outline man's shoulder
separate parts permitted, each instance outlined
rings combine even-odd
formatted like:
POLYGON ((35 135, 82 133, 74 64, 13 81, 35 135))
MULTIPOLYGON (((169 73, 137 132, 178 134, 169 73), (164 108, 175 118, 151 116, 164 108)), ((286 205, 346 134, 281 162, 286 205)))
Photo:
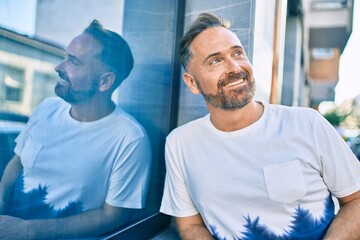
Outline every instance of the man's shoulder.
POLYGON ((39 105, 39 107, 41 106, 58 105, 65 105, 66 102, 60 98, 58 97, 47 97, 49 98, 45 98, 39 105))
POLYGON ((313 117, 316 115, 318 115, 318 112, 314 109, 307 107, 293 106, 289 106, 273 104, 268 104, 270 114, 276 114, 285 116, 290 117, 294 116, 295 117, 301 116, 302 118, 307 117, 313 117))
POLYGON ((48 109, 46 110, 52 109, 56 109, 65 107, 69 104, 65 102, 65 101, 58 97, 50 97, 45 99, 41 102, 39 104, 36 108, 35 110, 48 109))
POLYGON ((133 116, 126 112, 121 108, 117 107, 113 115, 113 117, 112 121, 116 122, 117 123, 112 126, 115 126, 114 132, 117 127, 118 132, 119 131, 124 132, 124 128, 128 132, 126 133, 131 135, 134 137, 147 137, 147 134, 145 128, 140 124, 138 120, 133 117, 133 116))
POLYGON ((289 126, 294 125, 298 127, 303 126, 305 127, 314 126, 314 123, 320 120, 321 122, 321 115, 318 111, 314 109, 309 107, 289 106, 269 104, 269 107, 267 116, 268 116, 267 120, 273 122, 271 123, 285 124, 289 126))
POLYGON ((207 123, 206 123, 208 118, 209 120, 209 115, 206 115, 206 116, 193 120, 180 126, 179 126, 170 132, 170 133, 167 137, 168 139, 180 137, 186 137, 190 135, 192 135, 193 136, 195 132, 202 131, 207 123))
POLYGON ((37 115, 43 117, 46 115, 48 115, 56 111, 59 111, 65 108, 67 108, 67 103, 60 98, 58 97, 51 97, 44 99, 35 109, 32 115, 35 116, 37 115))

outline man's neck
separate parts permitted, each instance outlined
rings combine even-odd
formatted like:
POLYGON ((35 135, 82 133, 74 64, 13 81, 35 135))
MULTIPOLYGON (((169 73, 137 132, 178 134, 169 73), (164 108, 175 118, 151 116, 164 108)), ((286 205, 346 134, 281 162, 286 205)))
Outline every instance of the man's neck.
POLYGON ((115 103, 109 99, 109 100, 105 102, 95 101, 91 101, 82 103, 72 104, 70 111, 70 113, 71 117, 81 122, 86 122, 95 121, 105 117, 111 113, 112 113, 115 108, 115 103))
POLYGON ((252 101, 244 107, 233 111, 227 111, 222 109, 216 108, 209 106, 210 118, 213 125, 218 129, 225 132, 229 132, 234 131, 245 128, 250 125, 259 120, 262 115, 264 110, 264 106, 259 102, 252 101))

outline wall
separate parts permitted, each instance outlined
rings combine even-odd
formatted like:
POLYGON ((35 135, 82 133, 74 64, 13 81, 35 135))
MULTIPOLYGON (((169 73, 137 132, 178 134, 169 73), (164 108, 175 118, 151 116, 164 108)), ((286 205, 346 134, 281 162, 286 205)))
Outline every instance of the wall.
POLYGON ((329 82, 337 81, 339 77, 339 68, 340 54, 340 50, 338 49, 330 49, 332 50, 332 54, 327 58, 315 58, 312 53, 310 56, 309 72, 308 74, 309 80, 320 81, 331 81, 329 82))

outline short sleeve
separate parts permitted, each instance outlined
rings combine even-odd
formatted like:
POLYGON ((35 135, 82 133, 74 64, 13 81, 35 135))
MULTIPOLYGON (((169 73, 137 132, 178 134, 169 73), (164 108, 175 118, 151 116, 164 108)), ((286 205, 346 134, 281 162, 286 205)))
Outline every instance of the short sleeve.
POLYGON ((140 209, 144 207, 147 193, 149 187, 151 168, 152 155, 150 142, 147 136, 131 141, 126 147, 124 151, 122 151, 119 157, 114 164, 110 178, 108 193, 106 197, 106 203, 112 206, 119 207, 140 209))
POLYGON ((332 195, 338 198, 347 196, 359 190, 360 190, 360 163, 359 161, 348 146, 331 124, 318 113, 315 121, 316 141, 319 147, 319 155, 321 160, 322 170, 322 174, 324 181, 332 195))
POLYGON ((165 148, 166 174, 164 190, 160 211, 166 214, 178 217, 185 217, 192 216, 198 213, 198 211, 195 206, 188 191, 182 171, 181 172, 180 161, 178 155, 174 154, 172 148, 171 150, 170 141, 167 141, 165 148))

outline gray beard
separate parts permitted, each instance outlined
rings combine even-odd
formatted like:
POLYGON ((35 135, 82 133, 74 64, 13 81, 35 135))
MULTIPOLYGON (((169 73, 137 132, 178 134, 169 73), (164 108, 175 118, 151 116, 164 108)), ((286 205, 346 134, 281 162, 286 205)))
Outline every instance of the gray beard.
POLYGON ((242 88, 234 90, 226 94, 221 86, 216 93, 205 93, 201 87, 198 81, 196 80, 198 86, 200 91, 206 102, 216 108, 220 108, 227 111, 233 111, 242 108, 252 101, 253 97, 254 97, 256 88, 255 81, 250 82, 249 84, 242 88))
POLYGON ((88 100, 94 96, 97 92, 98 89, 97 84, 94 84, 90 90, 73 90, 72 86, 70 85, 66 88, 67 87, 63 86, 57 84, 54 89, 57 96, 58 96, 67 102, 71 104, 74 104, 84 102, 88 100))

